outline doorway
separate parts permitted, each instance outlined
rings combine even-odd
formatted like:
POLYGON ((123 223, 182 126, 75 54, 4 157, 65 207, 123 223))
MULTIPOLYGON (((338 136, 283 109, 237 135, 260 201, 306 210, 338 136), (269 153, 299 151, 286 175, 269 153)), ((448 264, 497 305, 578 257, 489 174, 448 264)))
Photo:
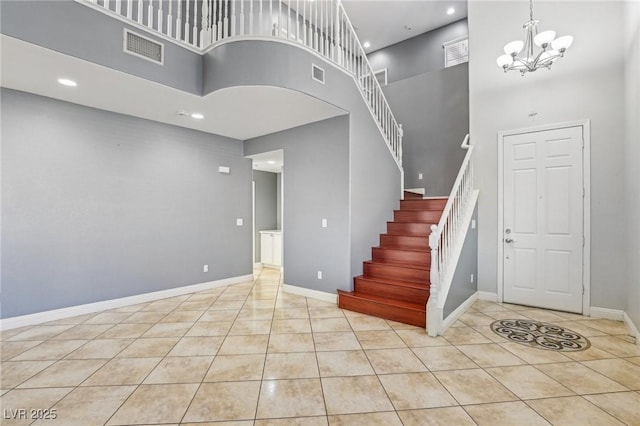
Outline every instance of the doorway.
POLYGON ((588 314, 589 294, 589 121, 499 133, 499 188, 498 259, 499 265, 498 300, 504 302, 577 313, 588 314))
POLYGON ((283 183, 284 159, 282 150, 269 152, 248 156, 252 160, 253 178, 253 218, 252 222, 253 228, 253 252, 254 266, 259 268, 266 267, 282 270, 283 264, 283 246, 282 242, 283 218, 283 183))

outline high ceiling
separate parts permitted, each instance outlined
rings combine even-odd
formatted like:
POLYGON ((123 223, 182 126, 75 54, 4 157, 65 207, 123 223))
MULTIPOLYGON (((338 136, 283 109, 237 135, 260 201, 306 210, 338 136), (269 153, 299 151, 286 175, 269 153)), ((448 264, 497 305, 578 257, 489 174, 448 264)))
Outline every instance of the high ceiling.
POLYGON ((371 52, 399 42, 467 17, 467 0, 342 0, 345 9, 352 23, 357 29, 358 36, 362 43, 369 40, 370 46, 366 51, 371 52), (447 10, 452 7, 454 12, 448 16, 447 10))

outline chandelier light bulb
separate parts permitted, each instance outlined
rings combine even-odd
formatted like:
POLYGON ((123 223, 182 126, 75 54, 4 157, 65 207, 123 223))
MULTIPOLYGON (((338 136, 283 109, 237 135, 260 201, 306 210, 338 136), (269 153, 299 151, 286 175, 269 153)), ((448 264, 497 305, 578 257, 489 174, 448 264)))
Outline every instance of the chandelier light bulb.
POLYGON ((561 52, 563 52, 571 46, 573 42, 573 37, 571 36, 563 36, 554 40, 551 44, 552 49, 557 50, 561 52))
POLYGON ((519 40, 517 40, 509 43, 504 46, 504 50, 505 54, 510 55, 515 55, 519 54, 522 50, 524 46, 523 42, 519 40))
POLYGON ((534 42, 536 46, 541 47, 550 43, 554 40, 556 34, 555 31, 545 31, 538 34, 534 37, 534 42))

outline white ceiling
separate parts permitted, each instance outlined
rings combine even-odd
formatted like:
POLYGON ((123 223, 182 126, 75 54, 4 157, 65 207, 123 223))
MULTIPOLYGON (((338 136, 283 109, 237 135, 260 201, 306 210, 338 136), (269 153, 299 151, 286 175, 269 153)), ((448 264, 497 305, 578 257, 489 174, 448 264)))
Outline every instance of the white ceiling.
POLYGON ((267 152, 249 156, 246 157, 253 160, 253 169, 256 170, 277 173, 282 172, 282 170, 284 159, 284 154, 283 150, 277 150, 275 151, 267 152))
POLYGON ((114 112, 244 140, 345 114, 343 110, 320 100, 295 91, 276 87, 255 86, 230 88, 218 91, 204 97, 197 96, 131 75, 2 35, 0 39, 1 53, 1 86, 114 112), (78 83, 78 87, 65 87, 56 82, 61 77, 72 79, 78 83), (177 111, 196 112, 204 114, 204 119, 196 120, 188 116, 179 116, 177 111))
POLYGON ((369 41, 371 45, 366 52, 371 52, 390 45, 410 38, 467 17, 467 0, 343 0, 344 7, 352 23, 357 29, 358 36, 361 42, 369 41), (447 15, 447 11, 451 6, 456 11, 451 15, 447 15), (405 26, 411 27, 408 31, 405 26))

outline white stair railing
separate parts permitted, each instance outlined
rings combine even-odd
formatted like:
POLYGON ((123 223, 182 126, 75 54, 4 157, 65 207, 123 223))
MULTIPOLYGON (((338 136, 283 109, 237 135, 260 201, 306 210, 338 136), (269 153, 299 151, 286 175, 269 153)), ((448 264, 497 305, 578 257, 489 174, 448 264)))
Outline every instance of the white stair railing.
POLYGON ((441 334, 441 328, 444 306, 466 235, 469 222, 473 213, 478 192, 473 189, 473 165, 472 158, 474 146, 469 143, 469 135, 467 134, 461 146, 467 151, 438 225, 432 225, 429 240, 431 252, 430 281, 430 295, 427 305, 427 330, 430 336, 441 334))
POLYGON ((75 0, 126 21, 142 29, 159 34, 164 38, 198 52, 202 53, 210 47, 227 40, 242 37, 279 38, 304 46, 347 71, 352 75, 398 166, 402 171, 402 127, 396 120, 353 27, 340 0, 119 0, 75 0))

